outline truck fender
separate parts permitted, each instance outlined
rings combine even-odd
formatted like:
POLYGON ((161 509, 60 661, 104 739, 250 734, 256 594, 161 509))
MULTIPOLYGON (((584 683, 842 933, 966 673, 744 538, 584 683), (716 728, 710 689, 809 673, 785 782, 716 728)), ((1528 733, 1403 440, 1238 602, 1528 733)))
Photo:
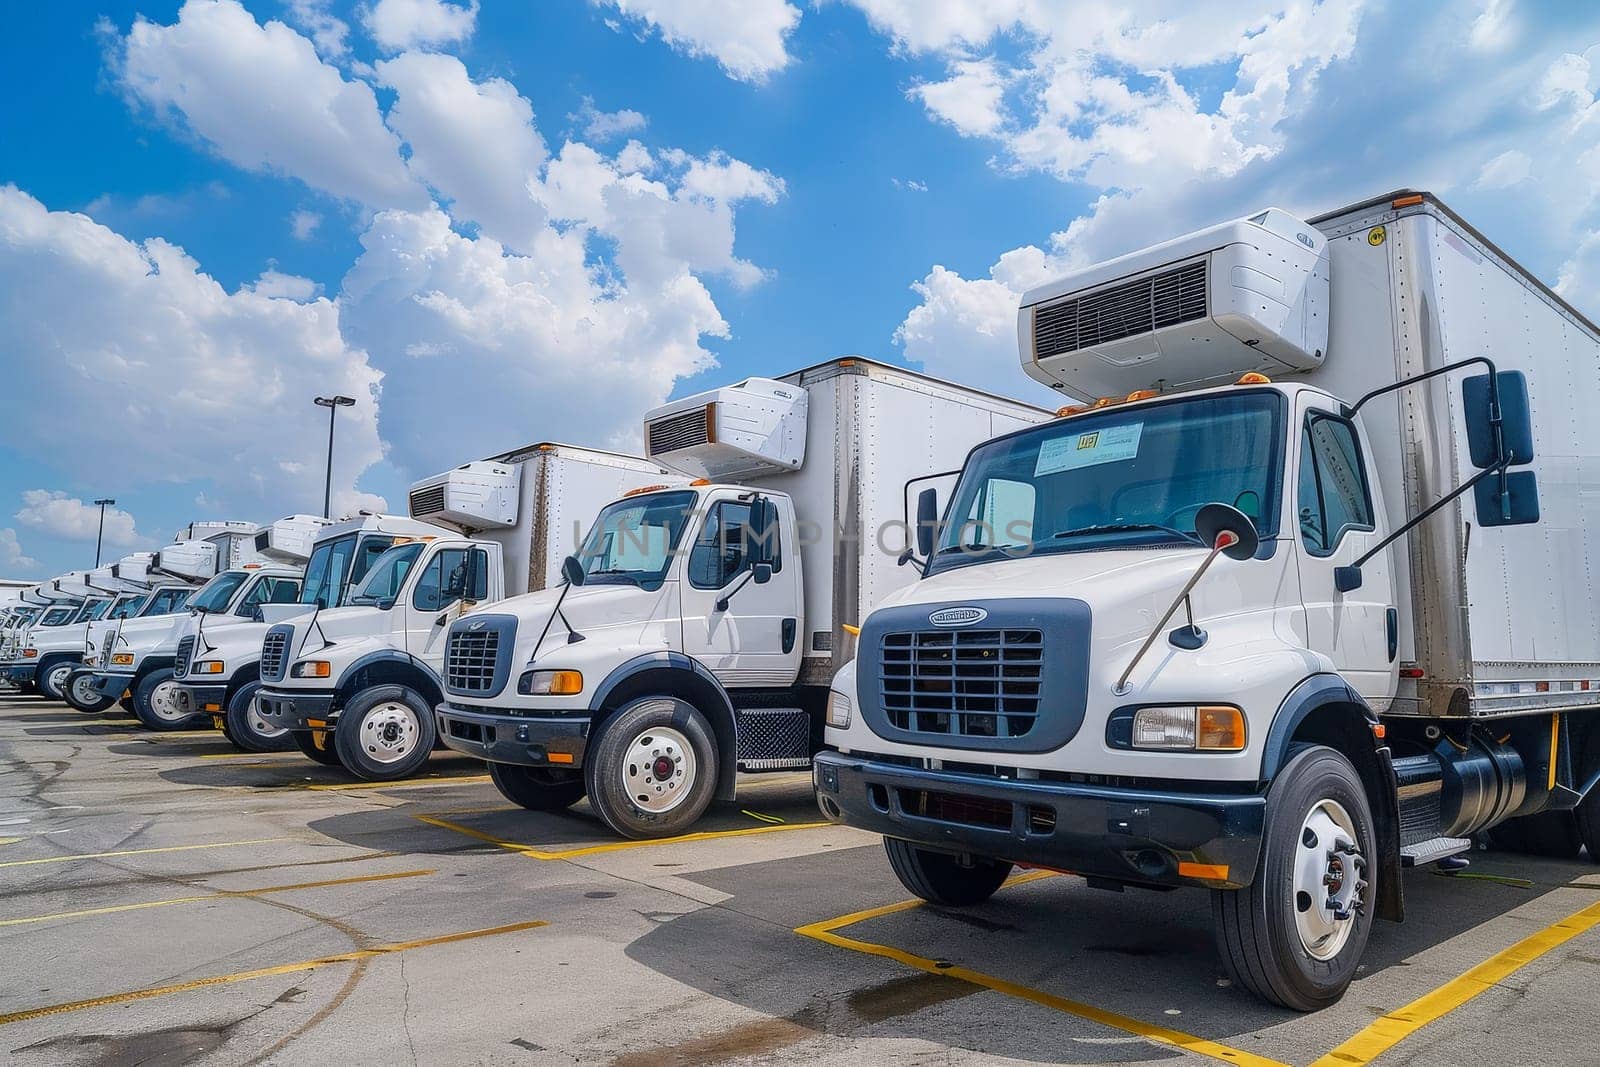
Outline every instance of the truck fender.
POLYGON ((1397 922, 1403 920, 1404 908, 1400 850, 1400 825, 1396 779, 1389 747, 1378 742, 1379 717, 1338 674, 1320 673, 1305 678, 1288 693, 1274 717, 1264 746, 1260 779, 1264 789, 1287 762, 1296 743, 1309 742, 1328 745, 1346 754, 1364 783, 1372 809, 1380 854, 1376 862, 1381 873, 1376 911, 1381 918, 1397 922))
POLYGON ((443 701, 442 687, 433 671, 423 662, 415 657, 396 649, 382 649, 361 657, 347 667, 335 688, 337 707, 343 707, 355 693, 377 684, 405 684, 419 690, 432 708, 443 701), (356 684, 365 674, 367 680, 361 684, 356 684))
POLYGON ((260 674, 259 660, 239 668, 228 680, 225 699, 231 699, 240 688, 252 682, 259 680, 260 674))
POLYGON ((663 650, 636 656, 613 669, 595 690, 590 709, 596 729, 604 719, 636 696, 664 692, 689 698, 710 720, 718 745, 718 780, 716 800, 732 801, 735 796, 737 769, 737 727, 732 702, 723 686, 704 664, 680 652, 663 650))

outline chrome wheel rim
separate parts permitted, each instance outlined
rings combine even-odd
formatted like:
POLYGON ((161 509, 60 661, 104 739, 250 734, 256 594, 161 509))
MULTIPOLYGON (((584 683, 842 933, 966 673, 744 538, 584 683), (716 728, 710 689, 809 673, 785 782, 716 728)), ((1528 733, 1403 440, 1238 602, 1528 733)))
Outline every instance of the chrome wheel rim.
POLYGON ((70 682, 71 692, 79 703, 85 705, 92 705, 99 702, 100 696, 93 688, 91 676, 83 675, 70 682))
POLYGON ((634 805, 648 813, 657 814, 672 811, 687 799, 695 782, 696 764, 693 750, 685 735, 672 727, 654 727, 640 733, 626 747, 621 769, 622 786, 634 805))
POLYGON ((57 693, 62 693, 64 684, 74 668, 70 664, 54 667, 46 674, 46 681, 50 688, 57 693))
POLYGON ((416 747, 420 731, 420 723, 411 708, 400 702, 386 702, 375 707, 364 716, 359 733, 361 747, 368 757, 380 764, 392 764, 406 758, 416 747))
POLYGON ((1359 850, 1353 819, 1342 805, 1331 799, 1323 799, 1314 804, 1303 821, 1294 858, 1294 899, 1296 929, 1305 952, 1318 961, 1331 960, 1343 950, 1354 930, 1356 918, 1365 908, 1366 860, 1359 850))
POLYGON ((252 696, 245 713, 245 719, 247 727, 254 735, 266 739, 276 738, 287 733, 286 728, 277 725, 264 718, 261 713, 258 697, 252 696))
POLYGON ((169 680, 161 682, 152 690, 150 703, 153 714, 162 721, 175 722, 185 717, 178 707, 176 697, 177 683, 169 680))

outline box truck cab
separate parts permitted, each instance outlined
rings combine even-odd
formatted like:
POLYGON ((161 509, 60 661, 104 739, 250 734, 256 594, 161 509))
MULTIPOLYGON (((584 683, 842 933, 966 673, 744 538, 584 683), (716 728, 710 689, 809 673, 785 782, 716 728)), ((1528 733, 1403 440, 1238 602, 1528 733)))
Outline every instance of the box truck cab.
POLYGON ((1600 628, 1591 576, 1599 449, 1580 416, 1600 401, 1596 328, 1429 195, 1404 192, 1303 222, 1276 209, 1183 237, 1062 279, 1025 295, 1018 320, 1023 366, 1031 376, 1081 400, 1056 420, 976 447, 942 509, 930 493, 919 504, 920 581, 876 603, 862 625, 858 658, 834 679, 824 752, 813 776, 827 818, 883 834, 895 874, 918 897, 954 907, 986 900, 1017 864, 1076 872, 1099 888, 1200 886, 1211 891, 1219 952, 1234 982, 1279 1005, 1310 1011, 1338 1001, 1356 972, 1375 919, 1403 917, 1401 868, 1440 861, 1456 867, 1475 833, 1493 827, 1533 849, 1600 856, 1594 781, 1599 776, 1600 628))
POLYGON ((91 624, 107 618, 124 617, 132 598, 131 594, 114 594, 96 585, 94 572, 70 572, 49 582, 51 593, 66 598, 81 598, 78 611, 67 624, 39 632, 30 643, 36 655, 34 680, 40 694, 49 700, 64 700, 69 679, 74 672, 82 669, 84 657, 88 652, 88 635, 91 624))
POLYGON ((692 825, 714 799, 732 800, 737 772, 805 768, 819 743, 827 679, 850 652, 858 603, 912 580, 913 571, 897 565, 905 545, 906 486, 954 467, 971 445, 994 434, 1049 418, 1047 411, 853 357, 810 367, 779 379, 755 378, 665 404, 644 417, 648 457, 695 479, 687 484, 642 488, 601 508, 559 586, 477 611, 452 625, 445 660, 445 695, 436 712, 446 746, 488 760, 493 780, 506 798, 533 810, 559 810, 584 797, 612 830, 629 837, 667 837, 692 825))
POLYGON ((408 536, 375 562, 341 608, 274 626, 263 640, 261 710, 263 721, 289 731, 306 755, 373 781, 406 777, 425 761, 437 741, 431 710, 441 697, 439 677, 447 628, 463 611, 504 598, 507 587, 521 592, 546 586, 577 539, 571 527, 620 490, 664 478, 663 468, 635 457, 551 443, 542 443, 426 478, 411 488, 408 536))
POLYGON ((53 685, 64 667, 70 670, 74 657, 81 659, 83 642, 88 621, 104 611, 109 603, 108 598, 96 595, 81 582, 85 572, 70 572, 38 587, 39 595, 50 598, 50 604, 30 626, 16 634, 8 656, 0 665, 7 681, 27 692, 35 692, 51 700, 61 699, 53 685))

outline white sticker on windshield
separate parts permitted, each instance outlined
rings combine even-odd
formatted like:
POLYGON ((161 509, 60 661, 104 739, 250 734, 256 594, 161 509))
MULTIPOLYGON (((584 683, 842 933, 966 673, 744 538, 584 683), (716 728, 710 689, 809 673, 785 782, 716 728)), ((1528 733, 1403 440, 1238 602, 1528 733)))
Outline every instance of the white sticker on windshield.
POLYGON ((1041 446, 1034 475, 1039 476, 1111 462, 1136 458, 1144 425, 1140 422, 1058 437, 1044 442, 1041 446))

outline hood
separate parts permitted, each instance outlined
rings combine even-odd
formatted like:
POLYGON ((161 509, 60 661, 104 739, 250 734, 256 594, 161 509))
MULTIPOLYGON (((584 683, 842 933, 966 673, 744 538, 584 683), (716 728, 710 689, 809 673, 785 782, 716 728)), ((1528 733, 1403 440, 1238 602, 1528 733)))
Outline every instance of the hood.
POLYGON ((180 632, 191 617, 186 611, 176 614, 124 620, 120 620, 119 632, 121 639, 119 646, 124 642, 142 647, 153 647, 170 638, 174 645, 180 632))
POLYGON ((76 623, 63 626, 37 629, 30 634, 30 644, 42 652, 79 648, 85 645, 89 630, 89 623, 76 623))
MULTIPOLYGON (((587 636, 615 626, 637 632, 660 615, 659 602, 672 594, 672 583, 665 583, 660 589, 652 591, 628 584, 573 587, 561 603, 561 613, 574 629, 587 636)), ((488 615, 510 615, 517 619, 516 649, 520 662, 527 662, 535 653, 534 643, 545 629, 562 590, 557 587, 507 599, 463 616, 464 621, 488 615)), ((545 642, 565 643, 567 631, 557 619, 549 627, 545 642)), ((614 641, 629 643, 614 629, 614 641)))
POLYGON ((358 605, 324 609, 315 613, 315 624, 310 613, 297 615, 285 622, 294 626, 297 634, 320 631, 328 640, 336 642, 342 639, 369 635, 375 632, 388 632, 390 628, 386 613, 373 606, 358 605))
POLYGON ((267 624, 233 616, 234 621, 229 625, 217 626, 215 617, 207 620, 203 635, 194 624, 187 626, 178 637, 198 636, 196 656, 200 656, 203 651, 208 658, 239 659, 242 654, 249 653, 259 655, 262 641, 268 628, 267 624))

